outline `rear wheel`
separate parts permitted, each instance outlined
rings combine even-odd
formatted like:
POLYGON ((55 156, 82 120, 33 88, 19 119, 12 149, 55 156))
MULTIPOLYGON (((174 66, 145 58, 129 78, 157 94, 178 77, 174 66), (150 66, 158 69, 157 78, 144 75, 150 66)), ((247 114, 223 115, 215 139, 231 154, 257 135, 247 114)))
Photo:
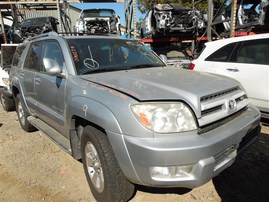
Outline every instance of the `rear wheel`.
POLYGON ((15 109, 15 104, 13 98, 8 97, 8 96, 3 93, 0 93, 0 97, 1 103, 5 111, 14 111, 15 109))
POLYGON ((29 116, 29 114, 26 108, 22 102, 22 99, 20 94, 19 93, 16 97, 16 108, 19 122, 21 126, 21 128, 27 132, 31 132, 36 130, 36 129, 27 119, 29 116))
POLYGON ((84 169, 87 179, 89 185, 92 193, 96 200, 99 201, 113 202, 116 201, 127 201, 131 198, 134 193, 135 187, 133 184, 128 181, 122 172, 114 155, 112 148, 106 135, 102 131, 98 130, 91 126, 87 126, 83 131, 81 143, 82 159, 84 169))

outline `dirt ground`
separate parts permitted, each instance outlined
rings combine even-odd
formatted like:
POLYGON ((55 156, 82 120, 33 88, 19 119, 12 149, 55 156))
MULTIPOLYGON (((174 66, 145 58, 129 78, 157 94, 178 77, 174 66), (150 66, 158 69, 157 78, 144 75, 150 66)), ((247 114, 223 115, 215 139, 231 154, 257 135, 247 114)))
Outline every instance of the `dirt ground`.
MULTIPOLYGON (((27 133, 21 129, 15 112, 6 113, 0 105, 0 201, 17 202, 26 202, 30 201, 35 202, 41 201, 58 202, 87 202, 95 201, 88 187, 84 174, 82 164, 74 159, 63 151, 44 135, 41 132, 27 133)), ((143 187, 139 187, 136 194, 131 202, 173 202, 177 201, 184 202, 200 201, 227 202, 252 201, 267 202, 269 198, 269 127, 262 126, 262 134, 257 142, 241 155, 232 166, 206 184, 198 188, 192 190, 184 189, 155 189, 143 187)))

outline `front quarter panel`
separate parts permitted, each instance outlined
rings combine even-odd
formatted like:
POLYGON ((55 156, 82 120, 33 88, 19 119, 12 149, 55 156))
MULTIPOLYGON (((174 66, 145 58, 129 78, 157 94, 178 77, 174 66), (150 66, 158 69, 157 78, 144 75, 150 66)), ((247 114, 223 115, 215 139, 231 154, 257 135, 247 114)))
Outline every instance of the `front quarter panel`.
POLYGON ((85 81, 77 77, 69 78, 67 86, 67 95, 68 95, 65 108, 66 114, 66 118, 67 122, 71 125, 72 117, 77 116, 86 120, 100 127, 107 131, 113 132, 119 134, 123 134, 132 136, 153 137, 153 132, 146 129, 142 125, 135 117, 131 112, 130 105, 137 102, 132 98, 124 94, 109 88, 91 82, 85 81))

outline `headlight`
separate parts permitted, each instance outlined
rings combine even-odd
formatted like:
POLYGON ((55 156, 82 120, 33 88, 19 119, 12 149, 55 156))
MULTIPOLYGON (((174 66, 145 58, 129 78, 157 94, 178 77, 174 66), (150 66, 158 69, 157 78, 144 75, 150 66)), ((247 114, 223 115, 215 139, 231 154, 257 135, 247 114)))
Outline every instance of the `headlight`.
POLYGON ((9 84, 9 78, 2 78, 2 80, 4 83, 4 84, 8 86, 9 84))
POLYGON ((193 115, 189 108, 183 103, 143 103, 137 104, 131 106, 132 111, 138 120, 146 127, 151 130, 155 132, 162 133, 171 133, 187 131, 194 130, 197 128, 193 115))

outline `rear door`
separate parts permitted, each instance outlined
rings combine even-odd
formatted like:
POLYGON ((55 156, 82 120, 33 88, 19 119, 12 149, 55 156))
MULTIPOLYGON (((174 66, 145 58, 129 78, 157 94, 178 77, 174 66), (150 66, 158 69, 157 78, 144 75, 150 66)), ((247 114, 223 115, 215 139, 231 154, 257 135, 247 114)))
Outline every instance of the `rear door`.
POLYGON ((266 107, 268 111, 269 109, 269 50, 269 39, 259 39, 257 40, 253 40, 241 42, 239 47, 234 51, 226 68, 226 71, 229 71, 228 75, 240 81, 243 86, 246 90, 251 101, 257 106, 261 109, 266 107))
POLYGON ((32 43, 27 54, 25 62, 23 68, 20 73, 21 80, 20 78, 22 88, 25 88, 20 91, 25 93, 21 95, 24 96, 26 103, 29 109, 32 113, 35 113, 36 111, 37 96, 35 92, 35 84, 40 82, 36 79, 36 73, 40 71, 42 64, 41 65, 42 58, 41 60, 42 48, 42 42, 34 42, 36 43, 32 43))

